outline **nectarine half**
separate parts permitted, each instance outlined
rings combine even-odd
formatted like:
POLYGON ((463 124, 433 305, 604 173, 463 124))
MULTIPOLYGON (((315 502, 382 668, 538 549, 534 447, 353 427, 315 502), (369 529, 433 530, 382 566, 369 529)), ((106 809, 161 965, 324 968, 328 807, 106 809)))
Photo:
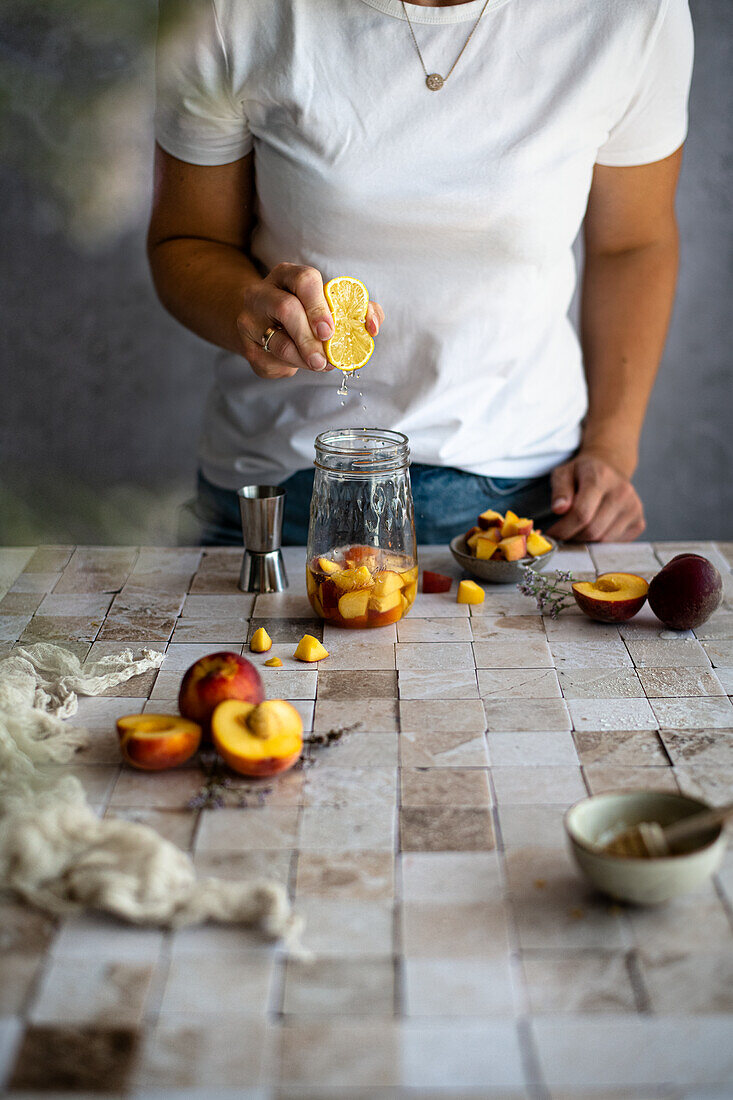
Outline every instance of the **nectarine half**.
POLYGON ((599 576, 592 582, 577 582, 572 585, 573 594, 578 605, 585 614, 597 621, 611 623, 626 621, 634 616, 641 608, 646 600, 649 587, 647 581, 636 575, 628 573, 607 573, 599 576))

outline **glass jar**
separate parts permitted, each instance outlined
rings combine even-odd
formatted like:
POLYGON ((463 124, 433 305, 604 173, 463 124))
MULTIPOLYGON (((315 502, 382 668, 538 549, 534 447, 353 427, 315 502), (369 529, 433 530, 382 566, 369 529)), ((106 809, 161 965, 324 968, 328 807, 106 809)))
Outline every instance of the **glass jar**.
POLYGON ((321 618, 340 626, 353 629, 384 626, 396 622, 409 610, 417 591, 417 561, 413 507, 409 471, 408 437, 398 432, 380 429, 347 428, 325 431, 315 439, 315 475, 311 502, 307 552, 307 591, 312 607, 321 618))

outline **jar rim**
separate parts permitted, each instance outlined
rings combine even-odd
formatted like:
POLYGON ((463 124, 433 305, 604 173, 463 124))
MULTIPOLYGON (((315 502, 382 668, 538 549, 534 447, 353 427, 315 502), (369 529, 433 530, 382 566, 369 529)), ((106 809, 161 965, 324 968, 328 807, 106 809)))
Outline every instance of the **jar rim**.
POLYGON ((395 430, 389 429, 354 427, 328 429, 320 433, 315 440, 315 447, 341 454, 348 449, 348 453, 354 453, 354 448, 340 448, 334 445, 339 438, 381 440, 387 445, 391 443, 395 446, 406 446, 409 442, 408 437, 402 433, 395 430))
POLYGON ((399 470, 409 465, 409 439, 403 433, 389 429, 349 427, 325 430, 315 438, 315 467, 356 476, 368 473, 385 473, 399 470), (337 464, 347 459, 352 469, 347 471, 337 464))

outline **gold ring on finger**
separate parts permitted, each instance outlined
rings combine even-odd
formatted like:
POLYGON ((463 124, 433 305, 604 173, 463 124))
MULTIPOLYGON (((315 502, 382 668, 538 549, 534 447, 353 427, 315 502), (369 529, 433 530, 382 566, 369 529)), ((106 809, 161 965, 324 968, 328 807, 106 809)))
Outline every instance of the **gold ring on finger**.
POLYGON ((269 345, 272 337, 277 331, 280 331, 280 326, 269 326, 263 335, 261 344, 265 352, 271 353, 269 345))

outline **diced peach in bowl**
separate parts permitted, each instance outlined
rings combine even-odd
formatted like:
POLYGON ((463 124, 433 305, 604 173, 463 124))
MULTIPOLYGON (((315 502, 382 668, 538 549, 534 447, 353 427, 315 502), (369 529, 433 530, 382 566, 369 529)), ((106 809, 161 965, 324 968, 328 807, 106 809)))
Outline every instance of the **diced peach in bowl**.
POLYGON ((455 559, 466 571, 483 580, 493 583, 518 583, 522 578, 522 565, 538 570, 545 567, 556 547, 556 543, 535 527, 533 519, 519 516, 509 509, 503 514, 490 508, 478 515, 477 524, 464 534, 451 539, 450 548, 455 559))

